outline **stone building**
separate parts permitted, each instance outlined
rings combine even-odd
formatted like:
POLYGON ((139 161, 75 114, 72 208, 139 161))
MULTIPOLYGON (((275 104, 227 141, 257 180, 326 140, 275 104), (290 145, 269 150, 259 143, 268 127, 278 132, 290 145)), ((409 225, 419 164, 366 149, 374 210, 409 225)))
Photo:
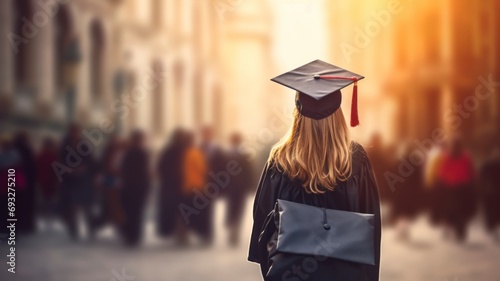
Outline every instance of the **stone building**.
POLYGON ((493 11, 499 8, 497 1, 471 2, 464 2, 459 5, 451 1, 443 0, 432 3, 412 3, 414 9, 409 11, 409 16, 394 30, 393 39, 396 71, 402 79, 393 82, 387 77, 388 87, 393 87, 394 91, 389 91, 402 105, 398 116, 402 118, 398 127, 398 136, 430 137, 436 128, 441 128, 450 134, 461 132, 470 143, 480 143, 481 139, 499 133, 497 124, 500 114, 499 110, 500 104, 499 91, 491 92, 486 98, 483 81, 489 77, 494 81, 499 81, 500 76, 497 51, 500 38, 498 20, 493 11), (478 87, 484 87, 478 92, 478 87))
POLYGON ((498 1, 484 1, 478 2, 441 0, 429 2, 425 1, 375 1, 362 6, 359 0, 340 3, 329 3, 330 24, 335 35, 331 39, 332 58, 365 72, 368 77, 367 81, 360 85, 360 92, 369 96, 361 96, 362 113, 369 116, 368 122, 376 122, 371 125, 384 133, 388 141, 393 143, 402 140, 407 140, 431 138, 435 129, 442 130, 449 134, 462 133, 470 144, 479 144, 483 140, 499 133, 498 123, 500 116, 500 101, 498 88, 488 96, 482 81, 491 76, 492 81, 500 81, 500 74, 498 50, 500 39, 498 18, 494 12, 500 8, 498 1), (488 97, 484 100, 475 98, 477 87, 482 87, 481 92, 488 97), (343 52, 346 42, 354 47, 347 57, 343 52), (463 107, 466 112, 461 116, 456 105, 463 107))
POLYGON ((89 128, 115 128, 117 132, 126 133, 135 128, 147 130, 155 146, 161 145, 172 129, 180 126, 194 129, 205 124, 213 125, 220 137, 250 124, 250 133, 255 133, 264 120, 250 123, 247 117, 250 113, 236 96, 248 95, 258 92, 246 102, 263 102, 262 96, 267 95, 263 82, 269 77, 260 69, 269 69, 269 14, 265 14, 265 1, 181 0, 8 0, 0 2, 0 30, 6 40, 0 40, 0 130, 9 132, 25 128, 34 134, 61 133, 69 122, 76 121, 89 128), (238 80, 239 75, 252 73, 251 80, 238 80), (250 94, 249 83, 254 87, 250 94))

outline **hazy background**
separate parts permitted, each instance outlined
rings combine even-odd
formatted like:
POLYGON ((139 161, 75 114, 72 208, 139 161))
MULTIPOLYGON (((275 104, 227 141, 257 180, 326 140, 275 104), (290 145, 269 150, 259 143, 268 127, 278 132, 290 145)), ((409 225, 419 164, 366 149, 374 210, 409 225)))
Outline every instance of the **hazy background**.
MULTIPOLYGON (((92 134, 95 157, 99 157, 111 133, 126 138, 133 129, 144 129, 153 166, 159 152, 176 128, 182 127, 197 133, 201 127, 209 125, 214 129, 217 144, 227 149, 230 134, 240 132, 245 140, 241 149, 247 153, 256 171, 260 171, 270 148, 289 128, 295 93, 271 82, 270 78, 316 59, 321 59, 365 76, 359 87, 360 126, 352 129, 353 140, 381 152, 392 167, 378 172, 387 206, 409 182, 397 167, 416 151, 425 155, 452 136, 460 135, 479 176, 483 164, 499 145, 500 98, 498 90, 500 74, 498 1, 458 1, 444 0, 422 1, 234 0, 53 0, 2 0, 0 4, 0 131, 3 139, 8 140, 18 131, 25 131, 35 152, 39 150, 43 138, 49 135, 61 141, 69 124, 76 123, 92 134), (391 186, 382 175, 390 170, 404 179, 391 186)), ((125 268, 139 280, 260 280, 258 267, 246 262, 247 241, 251 225, 250 196, 242 222, 242 243, 235 249, 226 246, 227 234, 223 224, 224 200, 216 201, 216 240, 211 248, 176 249, 173 242, 156 238, 154 232, 156 178, 153 174, 151 199, 147 203, 146 236, 141 248, 133 250, 123 249, 110 228, 103 231, 94 242, 69 240, 60 226, 48 232, 39 219, 36 233, 18 238, 18 280, 119 280, 113 272, 125 268)), ((495 262, 500 256, 500 248, 484 229, 481 207, 471 222, 469 239, 463 246, 441 238, 441 226, 430 226, 423 202, 412 226, 413 243, 398 242, 395 226, 384 228, 382 280, 497 280, 500 274, 495 262)), ((344 90, 343 112, 349 117, 351 86, 344 90)), ((5 270, 2 263, 2 280, 14 280, 5 270)), ((423 170, 423 161, 410 164, 417 170, 423 170)), ((2 262, 5 258, 4 241, 1 236, 2 262)))

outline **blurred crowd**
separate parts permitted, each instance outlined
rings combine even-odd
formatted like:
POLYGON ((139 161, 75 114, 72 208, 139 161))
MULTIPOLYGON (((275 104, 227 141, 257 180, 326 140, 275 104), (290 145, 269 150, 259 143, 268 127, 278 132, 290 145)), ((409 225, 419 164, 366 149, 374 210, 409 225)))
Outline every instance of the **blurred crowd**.
MULTIPOLYGON (((178 128, 173 132, 159 153, 153 153, 148 145, 146 134, 138 129, 125 138, 115 135, 108 137, 105 145, 99 148, 83 135, 81 127, 73 123, 61 141, 47 136, 39 149, 35 149, 29 135, 21 131, 12 138, 3 136, 0 143, 0 166, 2 178, 7 175, 7 169, 15 169, 16 181, 16 231, 19 235, 35 233, 40 222, 48 226, 62 223, 69 237, 75 241, 84 237, 93 241, 105 226, 111 226, 126 246, 135 246, 141 243, 148 206, 154 206, 156 234, 161 237, 174 239, 178 245, 187 245, 195 241, 208 246, 214 241, 214 205, 217 200, 225 201, 225 222, 229 235, 229 245, 236 246, 239 242, 241 221, 247 197, 256 185, 253 158, 243 152, 243 137, 236 132, 231 135, 226 148, 217 142, 212 127, 205 127, 196 132, 178 128)), ((3 185, 0 194, 3 202, 7 202, 7 186, 3 185)), ((0 212, 2 223, 6 221, 7 212, 0 212)))
POLYGON ((466 146, 462 136, 457 134, 441 142, 433 142, 405 144, 393 147, 383 147, 380 135, 374 135, 368 149, 379 187, 381 199, 387 213, 383 220, 385 224, 396 228, 398 238, 404 241, 410 241, 411 235, 411 225, 421 215, 428 218, 430 224, 443 229, 443 238, 461 243, 467 241, 468 235, 468 227, 474 219, 478 218, 495 241, 500 244, 500 204, 498 204, 500 197, 500 146, 496 145, 494 149, 485 155, 474 153, 466 146))
MULTIPOLYGON (((149 147, 146 134, 138 129, 126 137, 111 135, 97 148, 78 125, 70 125, 63 139, 45 138, 37 148, 26 132, 19 132, 12 138, 2 137, 0 143, 0 156, 1 182, 7 182, 7 169, 16 169, 16 234, 34 233, 41 221, 46 227, 62 223, 70 239, 97 239, 100 231, 110 226, 125 245, 134 246, 141 243, 147 210, 153 210, 156 234, 162 238, 172 238, 179 247, 196 243, 207 246, 214 242, 214 206, 217 201, 224 201, 228 244, 236 247, 239 243, 241 224, 248 196, 253 195, 262 163, 255 163, 257 159, 245 153, 243 136, 234 132, 223 145, 215 136, 213 128, 205 127, 195 132, 179 128, 173 131, 160 151, 155 151, 149 147)), ((444 239, 453 239, 459 243, 467 241, 467 228, 478 217, 493 238, 500 244, 500 146, 480 157, 471 152, 460 136, 453 136, 445 142, 403 145, 384 147, 379 135, 375 135, 367 147, 378 183, 381 200, 384 207, 384 225, 395 227, 400 239, 409 241, 412 222, 424 214, 432 225, 443 228, 444 239)), ((7 187, 3 184, 0 193, 3 202, 7 202, 7 187)), ((7 212, 0 212, 2 222, 6 221, 7 212)))

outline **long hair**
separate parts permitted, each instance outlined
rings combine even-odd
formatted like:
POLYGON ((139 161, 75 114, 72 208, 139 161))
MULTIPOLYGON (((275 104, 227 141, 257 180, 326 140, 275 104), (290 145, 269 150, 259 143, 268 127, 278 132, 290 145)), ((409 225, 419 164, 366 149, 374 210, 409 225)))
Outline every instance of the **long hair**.
POLYGON ((297 109, 294 112, 294 119, 292 127, 289 131, 272 149, 270 154, 269 161, 292 179, 297 179, 301 182, 308 193, 323 193, 327 190, 333 191, 339 181, 345 181, 351 176, 352 168, 352 148, 348 128, 341 109, 339 108, 335 113, 323 119, 317 120, 302 116, 297 109))

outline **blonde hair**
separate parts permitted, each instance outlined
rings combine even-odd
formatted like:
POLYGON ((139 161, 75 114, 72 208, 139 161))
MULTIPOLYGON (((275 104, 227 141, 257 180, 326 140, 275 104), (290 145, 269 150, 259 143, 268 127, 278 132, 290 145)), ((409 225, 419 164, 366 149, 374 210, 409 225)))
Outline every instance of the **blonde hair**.
POLYGON ((299 179, 308 193, 323 193, 327 190, 333 191, 339 181, 345 181, 351 176, 352 168, 352 151, 348 128, 341 109, 339 108, 335 113, 323 119, 317 120, 302 116, 297 109, 294 112, 294 119, 292 127, 288 133, 276 144, 273 147, 270 154, 269 161, 292 179, 299 179))

